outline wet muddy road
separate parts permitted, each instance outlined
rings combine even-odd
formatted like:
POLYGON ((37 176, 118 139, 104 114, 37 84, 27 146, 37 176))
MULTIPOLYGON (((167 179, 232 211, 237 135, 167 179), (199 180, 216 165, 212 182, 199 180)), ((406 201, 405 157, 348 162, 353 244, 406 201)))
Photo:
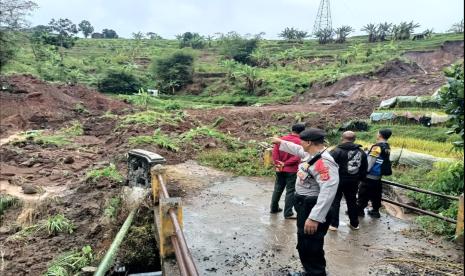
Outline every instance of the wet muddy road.
MULTIPOLYGON (((295 220, 285 220, 281 214, 269 214, 269 203, 273 187, 273 180, 269 178, 254 178, 225 176, 221 177, 217 174, 212 178, 205 177, 208 173, 200 169, 189 177, 184 177, 184 181, 190 180, 198 184, 204 177, 206 185, 195 194, 184 199, 184 227, 189 246, 198 266, 201 275, 285 275, 289 271, 299 271, 301 267, 296 248, 296 233, 295 220)), ((386 258, 400 257, 407 258, 422 256, 432 256, 454 262, 464 255, 456 245, 447 242, 435 241, 411 233, 412 224, 384 214, 380 220, 374 220, 368 217, 362 218, 359 231, 351 231, 347 225, 348 219, 344 213, 346 209, 344 201, 341 206, 341 224, 337 232, 329 232, 325 241, 325 249, 330 275, 407 275, 402 270, 385 262, 386 258)))

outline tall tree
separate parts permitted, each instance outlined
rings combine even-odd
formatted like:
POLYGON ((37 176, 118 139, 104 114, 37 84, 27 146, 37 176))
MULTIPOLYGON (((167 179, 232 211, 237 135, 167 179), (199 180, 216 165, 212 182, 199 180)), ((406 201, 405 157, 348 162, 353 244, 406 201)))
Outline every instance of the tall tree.
POLYGON ((52 35, 44 37, 45 43, 56 46, 55 48, 59 54, 61 62, 60 63, 60 79, 64 80, 65 75, 64 56, 64 48, 69 48, 73 47, 76 39, 75 35, 79 32, 76 26, 71 20, 61 18, 57 20, 52 19, 48 26, 50 31, 52 35))
POLYGON ((78 24, 79 28, 79 32, 80 30, 83 34, 86 39, 89 35, 93 33, 94 29, 90 22, 86 20, 83 20, 78 24))
POLYGON ((118 36, 116 32, 117 31, 115 31, 111 29, 103 29, 102 32, 103 38, 110 39, 114 38, 118 38, 118 36))
POLYGON ((308 32, 299 30, 295 28, 291 27, 292 28, 286 27, 278 36, 283 38, 287 40, 288 42, 295 41, 301 42, 304 39, 309 36, 308 32))
POLYGON ((377 29, 375 24, 371 23, 370 23, 366 25, 360 30, 366 32, 368 35, 368 41, 371 42, 376 42, 377 38, 377 29))
POLYGON ((390 23, 384 22, 386 23, 382 23, 378 24, 377 29, 377 37, 379 41, 385 41, 386 39, 391 33, 392 24, 390 23))
POLYGON ((453 24, 449 30, 447 31, 450 32, 459 33, 463 33, 464 31, 464 22, 463 18, 460 22, 453 24))
POLYGON ((14 56, 16 49, 17 41, 15 37, 14 32, 28 25, 26 18, 33 10, 37 8, 37 4, 33 1, 17 0, 2 0, 0 3, 0 68, 7 64, 14 56))
POLYGON ((348 26, 340 26, 342 27, 338 27, 335 31, 336 35, 336 43, 344 43, 346 40, 349 34, 354 31, 352 27, 348 26))

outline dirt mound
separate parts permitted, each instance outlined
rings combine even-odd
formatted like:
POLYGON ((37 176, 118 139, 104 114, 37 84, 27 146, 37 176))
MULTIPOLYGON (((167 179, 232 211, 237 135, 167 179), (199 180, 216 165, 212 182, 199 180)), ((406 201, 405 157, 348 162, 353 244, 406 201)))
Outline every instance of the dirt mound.
POLYGON ((464 41, 446 41, 439 49, 432 51, 425 51, 421 52, 417 51, 404 53, 404 56, 418 64, 421 68, 428 72, 434 72, 438 71, 464 57, 464 41))
POLYGON ((373 73, 372 75, 377 77, 388 78, 403 77, 401 76, 416 74, 423 73, 422 69, 415 63, 409 64, 411 63, 406 63, 398 59, 395 59, 384 64, 384 66, 378 70, 373 73))
POLYGON ((0 94, 0 135, 4 135, 7 132, 12 131, 23 130, 29 128, 45 128, 75 118, 92 114, 100 114, 106 111, 119 112, 124 109, 129 107, 127 104, 107 97, 96 91, 81 85, 59 85, 47 83, 29 75, 15 75, 1 78, 2 90, 0 94))

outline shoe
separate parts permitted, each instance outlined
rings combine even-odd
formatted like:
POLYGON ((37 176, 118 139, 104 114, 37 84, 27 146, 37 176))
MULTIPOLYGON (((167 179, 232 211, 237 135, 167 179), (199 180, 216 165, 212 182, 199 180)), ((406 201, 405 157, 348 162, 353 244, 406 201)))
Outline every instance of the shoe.
POLYGON ((297 219, 297 216, 296 215, 292 215, 290 216, 286 216, 283 218, 288 219, 297 219))
POLYGON ((329 226, 328 230, 333 231, 337 231, 338 229, 338 227, 333 226, 329 226))
POLYGON ((357 226, 356 227, 352 225, 349 223, 349 226, 351 230, 359 230, 360 228, 361 227, 357 226))
POLYGON ((369 212, 368 210, 368 215, 373 218, 380 218, 380 214, 379 211, 371 210, 369 212))
POLYGON ((272 214, 278 213, 283 211, 283 209, 281 208, 277 208, 279 209, 273 211, 273 210, 269 212, 272 214))

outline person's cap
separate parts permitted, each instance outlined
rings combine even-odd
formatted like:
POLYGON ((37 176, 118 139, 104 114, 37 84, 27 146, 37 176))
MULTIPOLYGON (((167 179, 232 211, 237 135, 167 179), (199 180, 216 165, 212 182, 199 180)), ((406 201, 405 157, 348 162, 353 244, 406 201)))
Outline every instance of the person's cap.
POLYGON ((391 137, 392 133, 393 132, 389 129, 382 129, 378 131, 380 132, 379 133, 383 138, 387 140, 391 137))
POLYGON ((324 140, 326 136, 326 132, 320 129, 316 128, 310 128, 305 130, 300 133, 300 139, 304 141, 324 141, 324 140))

